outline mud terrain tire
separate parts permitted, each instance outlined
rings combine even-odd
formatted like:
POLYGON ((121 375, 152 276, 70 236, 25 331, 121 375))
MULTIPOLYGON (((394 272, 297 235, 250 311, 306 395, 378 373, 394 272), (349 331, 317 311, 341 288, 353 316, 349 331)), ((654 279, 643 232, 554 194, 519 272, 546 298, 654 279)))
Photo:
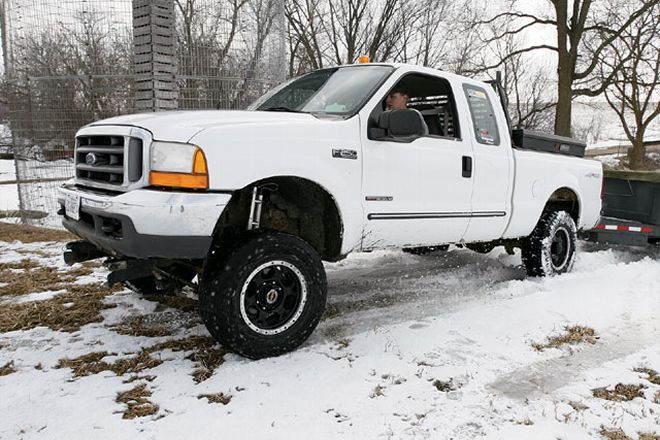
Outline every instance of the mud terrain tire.
POLYGON ((207 263, 200 282, 199 301, 200 313, 210 334, 222 344, 237 353, 252 359, 277 356, 295 349, 307 339, 316 327, 325 309, 327 290, 326 275, 319 255, 311 245, 296 236, 277 232, 269 232, 253 236, 221 257, 214 258, 207 263))
POLYGON ((549 211, 544 213, 530 236, 523 240, 522 249, 522 260, 529 276, 549 276, 569 272, 572 268, 575 259, 577 239, 577 230, 573 218, 565 211, 549 211))

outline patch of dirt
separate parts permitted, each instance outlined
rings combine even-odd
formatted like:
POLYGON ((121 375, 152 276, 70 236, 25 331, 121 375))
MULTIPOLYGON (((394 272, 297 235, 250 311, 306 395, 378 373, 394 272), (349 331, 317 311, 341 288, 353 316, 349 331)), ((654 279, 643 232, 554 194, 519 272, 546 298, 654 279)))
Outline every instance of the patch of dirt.
POLYGON ((660 404, 660 390, 658 391, 657 391, 654 397, 653 402, 657 404, 660 404))
POLYGON ((531 344, 534 349, 538 351, 542 351, 549 348, 558 348, 565 345, 575 345, 583 343, 595 344, 598 337, 593 329, 589 327, 578 325, 566 326, 563 334, 556 336, 548 337, 546 343, 538 343, 534 342, 531 344))
POLYGON ((44 326, 57 331, 73 332, 79 330, 81 326, 91 323, 104 321, 100 311, 116 307, 116 305, 103 303, 104 298, 122 289, 120 288, 108 289, 99 284, 67 285, 68 291, 46 300, 3 305, 0 317, 0 332, 6 332, 20 330, 28 330, 40 326, 44 326))
POLYGON ((447 392, 452 391, 456 389, 455 385, 451 379, 449 381, 435 380, 432 384, 437 390, 443 392, 447 392))
POLYGON ((134 419, 139 417, 143 417, 155 414, 159 411, 159 406, 155 404, 148 399, 152 394, 145 384, 141 384, 132 389, 124 392, 117 393, 116 402, 125 404, 127 407, 122 416, 123 419, 134 419))
POLYGON ((600 434, 605 438, 609 440, 634 440, 625 434, 625 432, 620 429, 611 429, 601 428, 600 434))
POLYGON ((324 320, 332 319, 340 315, 341 313, 338 307, 332 305, 328 307, 327 307, 324 312, 321 318, 321 321, 326 321, 324 320))
POLYGON ((615 386, 613 390, 609 390, 605 387, 592 389, 593 396, 599 398, 612 401, 630 401, 638 397, 644 398, 643 390, 647 387, 641 384, 622 384, 620 383, 615 386))
POLYGON ((71 368, 75 377, 82 377, 100 373, 106 371, 111 371, 120 376, 127 374, 135 374, 162 364, 162 360, 151 357, 145 350, 139 352, 136 356, 123 358, 119 359, 111 364, 101 360, 107 356, 112 356, 116 354, 103 351, 104 352, 95 352, 71 359, 66 358, 59 361, 55 368, 71 368))
POLYGON ((639 437, 638 440, 660 440, 660 435, 655 433, 639 433, 639 437))
POLYGON ((61 290, 67 288, 67 286, 76 281, 78 277, 84 276, 93 273, 93 268, 81 266, 74 269, 66 271, 61 271, 56 268, 42 266, 30 259, 25 259, 15 263, 5 263, 0 266, 0 282, 8 284, 3 287, 1 295, 10 296, 18 296, 36 292, 61 290), (16 269, 23 269, 18 273, 16 269))
POLYGON ((171 331, 167 328, 159 324, 149 323, 146 316, 139 316, 130 318, 110 328, 114 331, 119 334, 133 336, 158 337, 167 336, 171 336, 171 331))
POLYGON ((647 376, 646 380, 656 385, 660 385, 660 375, 654 370, 648 368, 640 367, 639 368, 635 368, 634 371, 639 373, 646 374, 647 376))
POLYGON ((203 394, 196 397, 199 399, 206 398, 208 401, 208 403, 220 403, 224 405, 225 405, 229 404, 233 396, 229 395, 225 395, 224 393, 220 392, 221 393, 211 394, 203 394))
POLYGON ((4 365, 5 366, 0 367, 0 376, 5 376, 11 374, 12 374, 18 371, 14 366, 14 363, 15 362, 11 361, 4 365))
POLYGON ((374 398, 383 396, 385 395, 384 393, 385 387, 379 384, 380 385, 376 385, 373 390, 371 394, 370 393, 370 398, 374 398))
MULTIPOLYGON (((13 224, 0 222, 0 237, 10 237, 12 241, 18 241, 26 243, 53 241, 72 241, 78 238, 66 231, 36 227, 28 225, 13 224)), ((1 240, 5 242, 9 240, 1 240)))
POLYGON ((190 298, 181 297, 166 295, 148 295, 143 298, 150 301, 154 301, 172 308, 178 309, 184 312, 194 312, 198 310, 198 301, 190 298))

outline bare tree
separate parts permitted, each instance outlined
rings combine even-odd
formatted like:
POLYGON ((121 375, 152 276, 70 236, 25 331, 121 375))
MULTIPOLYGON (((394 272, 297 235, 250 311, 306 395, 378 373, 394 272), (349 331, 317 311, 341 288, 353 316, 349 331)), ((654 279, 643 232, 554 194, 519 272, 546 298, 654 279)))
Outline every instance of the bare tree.
MULTIPOLYGON (((285 13, 287 20, 289 32, 290 45, 292 58, 295 54, 299 56, 299 63, 304 67, 296 69, 298 74, 308 70, 314 70, 324 67, 323 51, 320 39, 322 35, 322 22, 326 16, 324 0, 289 0, 285 6, 285 13)), ((294 75, 294 66, 296 63, 293 58, 290 61, 290 74, 294 75)))
MULTIPOLYGON (((599 82, 591 81, 595 70, 603 51, 607 48, 642 15, 657 4, 660 0, 633 0, 633 8, 631 13, 625 16, 616 12, 619 0, 609 0, 610 7, 603 8, 602 14, 598 14, 593 7, 593 0, 550 0, 551 12, 545 16, 530 14, 518 10, 502 12, 479 24, 500 23, 515 20, 516 26, 494 34, 489 40, 493 41, 511 34, 517 34, 538 25, 551 26, 556 33, 556 44, 539 44, 527 46, 511 53, 511 57, 526 52, 537 50, 548 50, 556 53, 558 66, 557 83, 557 102, 554 128, 556 134, 570 136, 572 101, 576 96, 598 96, 608 87, 616 70, 608 77, 599 77, 599 82)), ((497 67, 506 60, 501 60, 490 67, 497 67)))
POLYGON ((606 58, 601 62, 600 69, 602 75, 611 79, 611 85, 605 91, 605 96, 608 103, 618 116, 627 137, 633 145, 628 154, 629 163, 632 169, 639 169, 644 167, 646 160, 644 137, 647 128, 660 114, 660 4, 650 9, 631 26, 625 30, 611 47, 606 58))
POLYGON ((249 53, 247 65, 242 75, 244 79, 238 89, 232 103, 231 108, 242 108, 246 102, 258 96, 249 96, 250 92, 254 93, 252 86, 256 77, 258 63, 262 58, 265 42, 271 31, 277 11, 276 4, 276 0, 249 0, 248 5, 248 11, 252 22, 254 26, 254 36, 252 44, 249 48, 249 53))

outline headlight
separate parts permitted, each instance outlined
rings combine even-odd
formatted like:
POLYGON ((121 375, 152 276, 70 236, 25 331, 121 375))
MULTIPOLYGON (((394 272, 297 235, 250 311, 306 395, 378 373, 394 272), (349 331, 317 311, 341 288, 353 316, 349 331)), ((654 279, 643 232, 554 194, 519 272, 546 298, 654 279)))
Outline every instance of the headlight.
POLYGON ((206 159, 201 148, 195 145, 182 143, 168 142, 159 142, 157 141, 152 143, 151 147, 150 172, 149 179, 151 185, 184 188, 195 188, 208 189, 208 173, 206 159))

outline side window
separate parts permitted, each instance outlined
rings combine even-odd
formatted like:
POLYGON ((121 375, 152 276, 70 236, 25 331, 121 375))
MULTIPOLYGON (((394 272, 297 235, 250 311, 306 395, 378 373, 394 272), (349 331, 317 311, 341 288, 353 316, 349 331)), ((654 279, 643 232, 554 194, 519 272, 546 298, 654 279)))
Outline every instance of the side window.
POLYGON ((476 140, 480 143, 490 145, 499 145, 500 141, 498 128, 491 103, 485 90, 476 86, 468 85, 463 85, 464 89, 471 113, 476 140))
POLYGON ((447 80, 432 76, 412 73, 404 76, 392 87, 382 102, 382 110, 403 109, 407 108, 418 110, 422 115, 430 136, 460 138, 460 131, 454 98, 450 84, 447 80))

